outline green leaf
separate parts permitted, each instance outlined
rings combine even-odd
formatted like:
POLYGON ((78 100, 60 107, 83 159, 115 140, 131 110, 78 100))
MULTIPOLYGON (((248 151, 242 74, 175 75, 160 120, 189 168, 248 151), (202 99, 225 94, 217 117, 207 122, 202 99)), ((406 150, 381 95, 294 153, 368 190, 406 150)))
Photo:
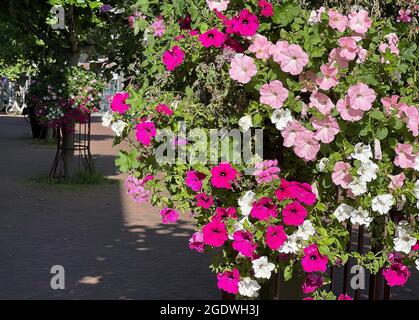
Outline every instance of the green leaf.
POLYGON ((376 134, 378 139, 380 140, 384 140, 388 135, 388 129, 384 127, 382 127, 377 129, 377 133, 376 134))
POLYGON ((377 120, 381 120, 385 119, 385 116, 383 112, 379 110, 375 110, 371 112, 370 117, 377 120))
POLYGON ((293 270, 293 264, 291 264, 287 266, 286 267, 284 270, 284 280, 287 281, 291 279, 292 278, 293 270))

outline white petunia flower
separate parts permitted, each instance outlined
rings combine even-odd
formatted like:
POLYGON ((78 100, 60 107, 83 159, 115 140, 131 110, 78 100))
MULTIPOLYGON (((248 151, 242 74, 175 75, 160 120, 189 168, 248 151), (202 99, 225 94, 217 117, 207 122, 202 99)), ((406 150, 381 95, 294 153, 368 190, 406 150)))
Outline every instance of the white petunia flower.
POLYGON ((242 117, 238 122, 239 125, 242 130, 243 131, 247 131, 251 128, 253 124, 252 123, 252 117, 249 115, 245 115, 247 116, 242 117))
POLYGON ((399 252, 402 252, 406 254, 409 254, 411 250, 412 246, 414 246, 417 242, 416 238, 412 236, 404 230, 402 229, 397 232, 397 237, 393 239, 394 243, 394 249, 399 252))
POLYGON ((352 181, 348 184, 348 187, 352 192, 354 196, 358 196, 367 192, 368 191, 366 181, 360 177, 354 177, 352 181))
POLYGON ((111 123, 113 119, 112 113, 111 112, 107 112, 103 114, 102 119, 102 126, 106 127, 110 127, 111 123))
POLYGON ((372 158, 373 156, 371 148, 369 145, 365 145, 362 143, 357 143, 355 146, 354 152, 351 154, 351 158, 360 160, 361 162, 365 162, 372 158))
POLYGON ((259 293, 257 292, 259 291, 261 287, 257 281, 253 280, 249 277, 245 277, 239 281, 238 287, 240 295, 252 298, 254 298, 258 297, 259 293))
POLYGON ((377 195, 372 201, 372 210, 381 214, 385 214, 389 212, 393 205, 394 199, 394 197, 390 194, 384 194, 382 195, 377 195))
POLYGON ((340 222, 342 222, 350 218, 352 214, 353 210, 354 212, 355 210, 353 207, 346 204, 342 204, 338 206, 338 207, 334 212, 333 214, 337 219, 340 222))
POLYGON ((319 162, 318 167, 320 172, 325 172, 326 169, 330 161, 328 158, 322 158, 319 162))
POLYGON ((244 216, 248 216, 249 215, 252 208, 252 205, 255 200, 255 193, 252 191, 248 191, 238 200, 238 204, 240 207, 241 211, 244 216))
POLYGON ((296 232, 296 237, 298 237, 302 239, 307 241, 312 236, 316 233, 315 229, 312 224, 311 221, 307 220, 305 220, 303 224, 299 226, 297 231, 296 232))
POLYGON ((419 181, 418 179, 415 183, 413 192, 417 200, 418 199, 419 201, 419 181))
POLYGON ((114 132, 116 136, 120 137, 122 134, 124 130, 127 125, 128 124, 123 121, 119 120, 118 121, 112 124, 111 127, 111 128, 114 132))
POLYGON ((271 276, 271 272, 275 269, 275 265, 274 264, 269 262, 267 256, 263 256, 258 259, 253 260, 252 262, 253 268, 255 275, 256 278, 262 278, 269 279, 271 276))
POLYGON ((288 123, 292 121, 293 119, 291 113, 288 109, 277 109, 272 113, 271 120, 274 125, 275 123, 276 128, 281 131, 285 129, 287 127, 288 123))
POLYGON ((357 172, 360 176, 360 178, 367 182, 371 182, 377 178, 376 172, 377 174, 378 168, 377 164, 376 164, 370 160, 365 160, 367 161, 362 162, 361 166, 358 168, 357 172))
POLYGON ((367 210, 365 210, 361 207, 360 207, 356 210, 355 210, 351 213, 351 217, 350 220, 352 224, 356 224, 363 225, 367 227, 369 226, 369 225, 373 220, 373 219, 369 214, 367 210))
POLYGON ((296 231, 294 234, 290 235, 286 241, 278 250, 278 252, 287 254, 292 253, 296 254, 297 253, 303 249, 304 240, 296 234, 298 233, 296 231))
POLYGON ((415 261, 416 267, 416 268, 419 272, 419 259, 418 257, 415 261))

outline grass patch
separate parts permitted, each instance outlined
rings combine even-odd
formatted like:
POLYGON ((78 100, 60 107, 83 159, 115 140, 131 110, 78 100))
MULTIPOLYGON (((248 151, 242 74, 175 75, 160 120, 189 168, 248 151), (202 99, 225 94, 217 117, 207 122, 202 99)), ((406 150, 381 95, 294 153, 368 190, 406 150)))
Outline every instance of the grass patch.
POLYGON ((33 183, 44 186, 60 185, 61 186, 75 186, 79 187, 80 186, 101 185, 105 185, 117 183, 117 180, 108 178, 99 173, 79 172, 71 177, 65 179, 57 180, 50 180, 48 176, 44 176, 36 177, 29 180, 33 183))

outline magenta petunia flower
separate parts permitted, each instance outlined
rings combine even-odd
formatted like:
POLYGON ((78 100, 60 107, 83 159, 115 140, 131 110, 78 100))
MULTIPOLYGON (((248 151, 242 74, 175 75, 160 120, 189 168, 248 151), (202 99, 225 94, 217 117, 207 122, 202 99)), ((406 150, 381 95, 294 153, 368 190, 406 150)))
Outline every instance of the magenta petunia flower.
POLYGON ((227 228, 226 230, 225 224, 217 219, 213 219, 213 220, 204 226, 202 230, 203 234, 204 242, 205 244, 210 245, 214 247, 221 247, 228 238, 227 228))
POLYGON ((197 206, 202 208, 205 209, 209 209, 214 203, 213 197, 210 195, 205 194, 207 193, 200 193, 195 196, 195 198, 197 201, 197 206))
POLYGON ((200 231, 196 232, 195 232, 189 240, 189 248, 198 252, 204 252, 204 246, 203 233, 200 231))
POLYGON ((182 64, 184 59, 185 55, 184 51, 179 47, 175 45, 172 49, 165 51, 162 58, 167 70, 169 71, 173 71, 174 70, 182 64))
POLYGON ((243 53, 244 51, 244 49, 240 42, 237 40, 232 38, 231 36, 227 35, 224 43, 223 48, 231 49, 237 53, 243 53))
POLYGON ((248 83, 257 73, 257 68, 254 62, 253 58, 252 58, 240 53, 237 53, 231 62, 231 68, 230 66, 229 74, 232 79, 244 84, 248 83))
POLYGON ((250 212, 250 216, 259 220, 265 221, 268 220, 272 217, 277 217, 278 214, 276 204, 275 205, 271 198, 267 197, 262 197, 262 198, 256 201, 252 204, 252 208, 250 212))
POLYGON ((229 293, 236 294, 238 293, 238 285, 240 280, 240 276, 239 271, 235 268, 231 271, 225 271, 222 273, 218 273, 217 276, 217 280, 218 280, 217 284, 218 288, 225 291, 229 293))
POLYGON ((275 109, 281 108, 288 97, 288 90, 285 88, 280 80, 275 80, 267 84, 262 85, 260 89, 260 102, 268 105, 275 109))
POLYGON ((370 110, 372 108, 372 104, 376 99, 376 95, 374 90, 367 85, 363 83, 359 83, 351 86, 348 90, 349 103, 352 109, 366 111, 370 110))
POLYGON ((233 242, 232 247, 242 255, 248 257, 252 257, 258 245, 254 242, 253 235, 251 232, 243 230, 239 230, 234 232, 233 237, 233 242))
POLYGON ((237 219, 237 212, 236 208, 232 207, 225 208, 219 207, 216 208, 216 213, 215 217, 220 220, 229 219, 227 218, 237 219))
POLYGON ((316 202, 316 195, 313 193, 311 184, 305 183, 301 183, 293 181, 293 182, 289 183, 288 187, 291 198, 294 199, 298 200, 300 202, 310 206, 315 204, 316 202))
POLYGON ((231 189, 231 183, 235 180, 238 175, 238 173, 234 167, 232 167, 230 163, 221 163, 221 164, 212 168, 211 173, 211 182, 214 187, 224 189, 231 189))
POLYGON ((317 244, 312 244, 304 249, 304 255, 301 261, 302 266, 304 271, 308 273, 315 272, 319 272, 323 273, 326 272, 327 268, 328 261, 328 257, 320 254, 317 244))
POLYGON ((179 213, 174 209, 170 208, 166 208, 162 210, 161 211, 160 213, 162 217, 162 222, 163 224, 167 224, 171 222, 174 223, 179 219, 179 213))
POLYGON ((160 104, 156 106, 156 112, 164 114, 168 116, 170 116, 174 113, 172 109, 165 104, 160 104))
POLYGON ((155 137, 156 135, 156 131, 155 127, 154 122, 150 121, 144 121, 136 125, 136 139, 141 143, 146 146, 149 146, 151 142, 151 139, 155 137))
POLYGON ((404 286, 410 276, 410 272, 408 268, 404 264, 400 263, 392 263, 388 268, 384 269, 382 273, 387 282, 387 283, 390 287, 399 286, 404 286))
POLYGON ((303 224, 306 217, 307 217, 308 213, 304 206, 299 202, 295 201, 291 203, 286 205, 282 211, 283 221, 285 225, 292 226, 298 226, 303 224))
POLYGON ((353 298, 348 295, 344 294, 340 294, 337 299, 338 300, 353 300, 353 298))
POLYGON ((302 286, 303 293, 308 294, 312 293, 322 286, 324 281, 324 279, 322 275, 314 273, 310 273, 306 275, 305 280, 302 286))
POLYGON ((284 230, 283 226, 270 226, 267 228, 266 235, 266 243, 269 248, 273 250, 277 250, 278 249, 285 243, 287 239, 287 235, 284 230))
POLYGON ((274 14, 273 5, 269 2, 265 0, 260 0, 258 3, 259 8, 260 6, 261 11, 261 15, 264 17, 272 17, 274 14))
POLYGON ((308 64, 309 58, 308 56, 299 45, 292 44, 285 48, 282 52, 282 56, 280 66, 282 71, 290 73, 292 75, 297 75, 302 72, 304 67, 308 64))
POLYGON ((191 170, 186 173, 185 184, 191 189, 196 192, 202 189, 203 183, 204 178, 205 180, 206 175, 203 173, 197 171, 191 170))
POLYGON ((204 47, 208 48, 212 46, 219 48, 222 46, 225 41, 225 34, 217 29, 218 28, 214 28, 204 33, 199 35, 199 40, 204 47))
POLYGON ((338 30, 340 32, 344 32, 346 28, 348 25, 348 18, 344 15, 340 14, 338 11, 334 10, 328 10, 329 22, 329 26, 334 29, 338 30))
POLYGON ((111 110, 120 114, 124 114, 130 109, 130 105, 126 103, 126 101, 129 97, 129 93, 125 92, 119 92, 114 95, 114 96, 111 103, 111 110))
POLYGON ((287 199, 291 199, 292 198, 291 191, 291 182, 288 181, 282 178, 281 177, 281 182, 279 188, 275 191, 278 201, 283 201, 287 199))
POLYGON ((257 16, 252 13, 247 9, 243 9, 237 18, 237 23, 235 27, 236 31, 237 32, 242 36, 251 36, 255 35, 259 27, 259 22, 257 16))

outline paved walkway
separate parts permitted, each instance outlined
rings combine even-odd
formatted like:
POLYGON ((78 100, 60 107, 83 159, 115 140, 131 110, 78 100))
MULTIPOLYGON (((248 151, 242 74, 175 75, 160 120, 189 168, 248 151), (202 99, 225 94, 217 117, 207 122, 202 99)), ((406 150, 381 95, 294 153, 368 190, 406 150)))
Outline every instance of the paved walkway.
MULTIPOLYGON (((0 299, 216 299, 220 297, 215 277, 209 270, 209 257, 190 251, 186 244, 194 229, 187 219, 175 225, 162 225, 158 211, 148 205, 137 205, 126 197, 122 177, 115 172, 114 161, 115 151, 112 147, 111 132, 97 123, 93 124, 92 151, 96 158, 98 170, 116 180, 114 184, 84 187, 46 186, 33 183, 29 179, 39 177, 49 172, 55 151, 53 146, 35 144, 30 137, 30 129, 23 118, 0 117, 0 299), (62 265, 66 272, 66 290, 52 290, 50 286, 50 268, 54 265, 62 265)), ((412 269, 412 278, 407 287, 395 290, 395 298, 419 299, 418 272, 412 269)))

